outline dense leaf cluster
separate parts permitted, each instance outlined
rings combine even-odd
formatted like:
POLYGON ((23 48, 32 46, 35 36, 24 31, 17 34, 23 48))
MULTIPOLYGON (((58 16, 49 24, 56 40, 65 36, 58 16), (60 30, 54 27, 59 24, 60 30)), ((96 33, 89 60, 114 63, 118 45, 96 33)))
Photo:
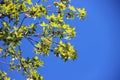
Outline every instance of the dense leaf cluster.
MULTIPOLYGON (((65 61, 72 60, 76 59, 78 57, 77 54, 76 50, 74 48, 68 41, 76 36, 75 28, 70 26, 70 25, 65 22, 67 20, 72 20, 76 17, 81 18, 79 19, 84 20, 86 15, 86 12, 84 8, 75 8, 74 6, 70 5, 70 1, 68 0, 57 0, 52 3, 54 4, 48 5, 43 5, 44 2, 50 2, 47 0, 38 0, 38 2, 34 3, 30 0, 2 0, 0 3, 0 45, 0 57, 2 58, 9 57, 11 58, 11 62, 9 63, 10 67, 10 70, 15 70, 22 71, 25 76, 26 76, 27 80, 43 80, 43 77, 39 74, 37 72, 37 68, 41 66, 43 66, 44 62, 38 58, 39 55, 43 55, 48 56, 50 52, 54 53, 57 57, 61 58, 65 61), (25 58, 21 55, 25 53, 23 51, 22 53, 21 44, 23 39, 27 39, 29 43, 33 46, 33 50, 32 51, 37 55, 32 58, 29 57, 25 58), (27 21, 32 20, 34 21, 28 24, 24 23, 25 19, 27 21), (36 39, 37 37, 37 41, 36 39)), ((10 78, 5 77, 6 75, 4 72, 0 71, 0 80, 10 80, 10 78)))
POLYGON ((0 71, 0 80, 10 80, 10 77, 7 77, 7 73, 2 71, 0 71))

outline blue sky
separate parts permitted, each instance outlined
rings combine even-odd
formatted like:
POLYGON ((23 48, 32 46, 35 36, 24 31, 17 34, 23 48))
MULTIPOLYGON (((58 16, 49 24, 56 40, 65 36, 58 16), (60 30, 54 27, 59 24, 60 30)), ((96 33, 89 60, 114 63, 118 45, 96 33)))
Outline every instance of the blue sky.
MULTIPOLYGON (((120 80, 120 30, 120 1, 118 0, 71 0, 71 4, 75 6, 76 7, 85 7, 87 12, 86 20, 84 21, 83 21, 76 19, 74 21, 70 21, 69 23, 74 26, 76 26, 77 37, 71 40, 72 46, 73 44, 78 51, 78 54, 79 56, 77 60, 73 61, 69 61, 65 63, 64 61, 58 58, 56 58, 52 53, 50 56, 46 57, 42 57, 42 61, 43 59, 45 63, 44 67, 40 68, 39 71, 44 77, 45 80, 120 80)), ((7 66, 0 64, 1 68, 5 71, 7 71, 12 78, 16 77, 16 80, 25 80, 24 77, 20 76, 21 74, 14 71, 12 73, 7 70, 7 66)), ((22 45, 24 46, 23 49, 26 50, 26 56, 29 55, 31 49, 30 44, 25 43, 27 44, 22 45)))

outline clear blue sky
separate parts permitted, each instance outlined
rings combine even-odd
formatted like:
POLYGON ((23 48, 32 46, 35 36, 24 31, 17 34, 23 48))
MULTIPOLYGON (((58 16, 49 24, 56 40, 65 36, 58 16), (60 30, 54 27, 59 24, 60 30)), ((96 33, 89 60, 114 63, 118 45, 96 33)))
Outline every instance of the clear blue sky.
MULTIPOLYGON (((65 62, 58 58, 57 58, 52 54, 48 57, 42 57, 42 58, 45 62, 45 63, 44 67, 40 68, 39 71, 44 77, 45 80, 120 80, 120 1, 118 0, 71 0, 71 4, 75 6, 76 7, 85 7, 87 11, 86 21, 81 21, 77 19, 74 20, 76 21, 71 21, 70 24, 74 26, 76 26, 77 36, 77 37, 71 40, 72 46, 73 44, 78 51, 78 54, 79 56, 77 60, 73 61, 68 61, 67 63, 63 63, 65 62)), ((12 78, 16 77, 16 80, 25 80, 24 77, 20 76, 21 74, 16 72, 10 73, 6 68, 8 67, 4 66, 6 65, 0 64, 1 68, 5 71, 7 71, 12 78)), ((26 56, 28 56, 30 52, 29 50, 32 49, 30 46, 31 45, 26 43, 22 46, 24 46, 24 50, 26 50, 26 56)))

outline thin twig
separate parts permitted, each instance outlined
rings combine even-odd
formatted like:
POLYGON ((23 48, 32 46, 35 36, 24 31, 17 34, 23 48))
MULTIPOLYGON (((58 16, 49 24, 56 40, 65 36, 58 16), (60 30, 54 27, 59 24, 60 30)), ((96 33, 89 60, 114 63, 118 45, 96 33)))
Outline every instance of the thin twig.
POLYGON ((0 61, 0 63, 8 65, 10 65, 10 64, 3 61, 0 61))
POLYGON ((42 0, 38 0, 37 3, 38 3, 42 0))
POLYGON ((37 43, 39 43, 39 42, 29 37, 27 38, 37 43))
POLYGON ((22 20, 22 21, 18 29, 18 32, 20 28, 21 28, 24 21, 26 17, 25 16, 22 20))
POLYGON ((26 36, 24 37, 30 42, 32 46, 36 47, 30 39, 26 36))

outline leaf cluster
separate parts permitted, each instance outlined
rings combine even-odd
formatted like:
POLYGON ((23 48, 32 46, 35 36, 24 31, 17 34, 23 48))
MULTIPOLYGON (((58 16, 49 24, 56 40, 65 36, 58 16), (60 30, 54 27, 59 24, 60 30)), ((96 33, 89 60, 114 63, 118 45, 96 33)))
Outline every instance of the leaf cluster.
MULTIPOLYGON (((76 18, 80 18, 78 19, 84 20, 86 15, 86 12, 84 8, 75 8, 74 6, 70 5, 70 1, 68 0, 58 0, 53 2, 53 4, 49 5, 45 5, 43 4, 44 2, 49 3, 49 1, 47 0, 37 0, 39 1, 35 3, 34 4, 32 0, 3 0, 0 4, 0 39, 1 43, 0 48, 0 58, 4 58, 8 57, 11 59, 9 64, 10 68, 10 70, 15 70, 22 71, 24 75, 25 75, 27 80, 43 80, 43 78, 39 73, 38 75, 37 69, 42 66, 43 66, 44 62, 38 57, 43 55, 46 56, 50 55, 50 53, 54 53, 55 55, 56 56, 64 60, 64 61, 73 60, 77 58, 77 52, 74 48, 70 43, 69 40, 75 37, 76 35, 75 27, 69 26, 71 25, 66 22, 66 20, 73 20, 76 18), (21 47, 21 43, 23 43, 24 45, 23 39, 25 39, 32 45, 33 49, 32 51, 34 52, 36 56, 32 56, 32 59, 29 55, 27 58, 21 55, 25 54, 22 50, 21 47), (33 21, 28 24, 24 21, 33 21)), ((5 77, 6 75, 4 72, 0 71, 0 79, 3 80, 10 80, 10 78, 5 77)), ((32 53, 28 53, 26 54, 31 54, 32 53)))

